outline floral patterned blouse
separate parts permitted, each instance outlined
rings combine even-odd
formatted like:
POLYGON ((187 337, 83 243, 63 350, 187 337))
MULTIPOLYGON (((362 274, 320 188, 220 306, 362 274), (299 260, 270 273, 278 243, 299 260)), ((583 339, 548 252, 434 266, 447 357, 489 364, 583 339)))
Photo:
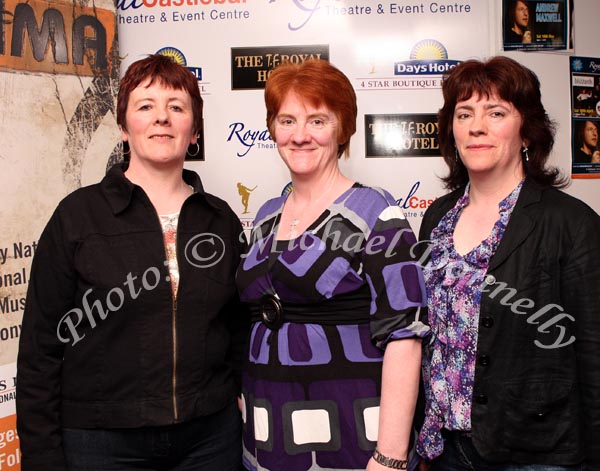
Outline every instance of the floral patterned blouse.
POLYGON ((173 294, 175 298, 177 295, 179 280, 179 272, 177 256, 177 229, 179 214, 179 212, 176 213, 163 215, 159 215, 160 222, 162 227, 165 246, 166 262, 168 264, 169 274, 173 294))
POLYGON ((471 430, 471 410, 481 294, 481 290, 491 258, 495 252, 504 233, 522 186, 522 181, 499 205, 500 216, 488 237, 464 256, 457 252, 454 245, 453 233, 462 210, 469 204, 469 184, 453 209, 444 216, 431 234, 430 259, 424 269, 424 274, 428 298, 428 318, 432 333, 430 341, 424 350, 423 364, 426 404, 426 417, 417 442, 417 452, 426 459, 433 459, 441 455, 444 447, 441 429, 467 431, 471 430))

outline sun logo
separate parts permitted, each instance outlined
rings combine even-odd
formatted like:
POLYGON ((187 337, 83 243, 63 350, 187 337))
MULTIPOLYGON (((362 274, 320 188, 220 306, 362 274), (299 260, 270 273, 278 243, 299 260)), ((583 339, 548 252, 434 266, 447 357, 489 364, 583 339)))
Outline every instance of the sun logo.
POLYGON ((169 57, 176 63, 182 66, 187 66, 187 62, 185 57, 183 53, 179 50, 173 47, 164 47, 155 52, 158 54, 169 57))
POLYGON ((441 60, 448 59, 448 54, 446 48, 438 41, 431 39, 427 39, 420 41, 414 45, 411 51, 409 59, 412 60, 441 60))

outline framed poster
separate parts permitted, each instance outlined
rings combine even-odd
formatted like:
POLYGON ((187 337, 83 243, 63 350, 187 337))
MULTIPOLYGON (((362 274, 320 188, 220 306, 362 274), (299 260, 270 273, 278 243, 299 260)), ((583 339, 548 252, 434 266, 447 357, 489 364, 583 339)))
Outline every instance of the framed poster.
POLYGON ((600 178, 600 149, 599 145, 600 125, 600 58, 578 57, 570 57, 571 104, 572 136, 572 178, 600 178))
POLYGON ((503 0, 503 50, 513 50, 517 49, 530 50, 565 50, 569 48, 570 20, 570 0, 503 0))

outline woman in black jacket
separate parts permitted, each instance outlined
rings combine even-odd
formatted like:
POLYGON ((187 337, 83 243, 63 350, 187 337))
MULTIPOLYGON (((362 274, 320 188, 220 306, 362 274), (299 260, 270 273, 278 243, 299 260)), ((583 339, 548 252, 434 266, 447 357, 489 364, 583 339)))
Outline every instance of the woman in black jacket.
POLYGON ((534 73, 508 57, 496 57, 484 62, 469 60, 450 70, 443 82, 444 105, 439 113, 440 149, 450 171, 443 181, 452 192, 435 201, 425 214, 420 231, 421 241, 429 241, 425 273, 432 338, 424 347, 425 417, 418 441, 418 451, 435 470, 543 470, 600 469, 600 254, 600 217, 584 203, 556 189, 565 185, 557 169, 545 166, 554 142, 554 128, 541 102, 539 82, 534 73))
POLYGON ((194 75, 166 56, 153 55, 132 64, 121 81, 116 113, 128 158, 125 164, 114 166, 100 183, 81 189, 63 199, 42 234, 32 267, 18 358, 17 426, 21 442, 23 471, 110 470, 237 471, 241 465, 241 419, 235 396, 240 392, 241 358, 249 321, 238 300, 233 277, 245 246, 239 241, 242 230, 239 220, 225 202, 205 192, 197 174, 183 169, 185 155, 199 152, 197 141, 202 121, 202 101, 194 75))

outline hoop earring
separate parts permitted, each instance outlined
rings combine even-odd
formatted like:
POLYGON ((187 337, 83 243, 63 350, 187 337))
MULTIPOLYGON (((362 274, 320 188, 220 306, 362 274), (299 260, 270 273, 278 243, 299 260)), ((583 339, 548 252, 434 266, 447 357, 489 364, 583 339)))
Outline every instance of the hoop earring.
POLYGON ((131 150, 128 144, 124 141, 123 140, 122 147, 122 155, 125 156, 130 155, 131 151, 131 150), (127 150, 124 149, 127 148, 127 150))
POLYGON ((522 150, 522 152, 524 155, 525 162, 529 162, 528 147, 525 146, 522 150))
POLYGON ((198 155, 200 151, 200 147, 198 142, 195 143, 195 144, 197 148, 196 149, 195 153, 190 153, 188 147, 187 155, 191 156, 189 157, 194 157, 198 155))

